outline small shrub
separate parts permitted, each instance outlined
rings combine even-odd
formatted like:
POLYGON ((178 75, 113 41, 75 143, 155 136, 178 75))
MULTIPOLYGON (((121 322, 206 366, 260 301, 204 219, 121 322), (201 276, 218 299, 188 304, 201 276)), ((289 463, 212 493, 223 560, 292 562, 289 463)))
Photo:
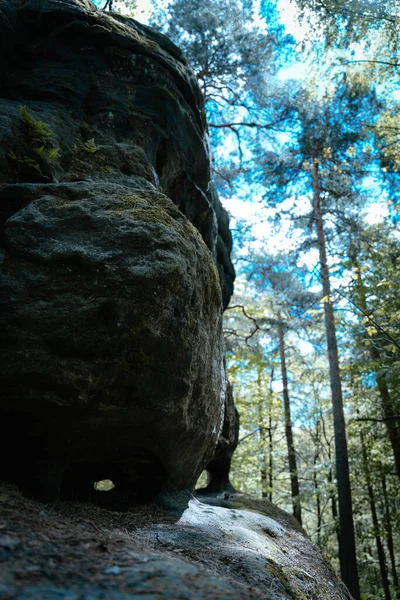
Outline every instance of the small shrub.
POLYGON ((22 156, 17 155, 15 152, 10 152, 8 155, 16 166, 17 175, 19 179, 27 177, 33 172, 39 175, 43 175, 42 169, 50 164, 53 164, 60 159, 60 148, 51 147, 51 140, 53 133, 48 124, 42 121, 36 121, 32 115, 28 112, 26 106, 20 106, 20 114, 22 118, 26 133, 26 137, 29 144, 29 154, 22 156))
POLYGON ((101 147, 96 145, 94 138, 91 138, 81 144, 81 149, 85 152, 89 153, 90 154, 96 153, 101 147))
POLYGON ((36 170, 39 174, 41 171, 39 163, 33 159, 27 156, 25 156, 22 158, 17 157, 14 152, 10 152, 8 155, 15 163, 19 165, 19 170, 25 168, 23 167, 36 170))
POLYGON ((47 140, 53 135, 53 133, 48 125, 42 121, 36 121, 31 114, 27 110, 26 106, 20 106, 20 114, 25 124, 29 131, 29 135, 32 141, 45 145, 47 140))
POLYGON ((46 159, 50 162, 53 163, 60 159, 60 149, 58 148, 52 148, 46 149, 44 145, 40 147, 34 149, 34 151, 42 160, 46 159))

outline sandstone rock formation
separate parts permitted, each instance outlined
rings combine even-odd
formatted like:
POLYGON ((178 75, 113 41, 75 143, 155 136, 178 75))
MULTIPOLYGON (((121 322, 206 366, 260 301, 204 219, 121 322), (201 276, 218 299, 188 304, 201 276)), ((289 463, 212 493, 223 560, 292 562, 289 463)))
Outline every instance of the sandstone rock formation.
POLYGON ((311 544, 295 519, 265 500, 257 500, 239 495, 226 500, 216 497, 206 497, 200 502, 193 498, 179 520, 175 523, 162 511, 151 506, 124 513, 111 512, 86 505, 76 505, 72 512, 70 504, 57 503, 49 509, 24 498, 9 487, 0 484, 0 494, 2 511, 0 552, 3 567, 0 571, 0 597, 18 600, 139 600, 143 598, 174 600, 186 598, 193 600, 351 600, 351 596, 316 547, 311 544))
POLYGON ((232 386, 228 381, 223 425, 213 457, 206 467, 208 478, 208 482, 207 487, 195 491, 199 494, 213 494, 223 492, 235 492, 229 478, 232 457, 237 447, 239 439, 239 414, 234 403, 232 386))
POLYGON ((1 362, 0 451, 9 458, 0 469, 1 476, 44 498, 88 498, 95 480, 112 479, 119 494, 129 501, 147 501, 161 491, 190 488, 212 456, 222 425, 226 386, 221 321, 222 301, 228 302, 234 275, 229 256, 231 243, 227 216, 210 184, 210 165, 203 105, 197 82, 178 49, 166 38, 127 18, 98 11, 89 0, 6 0, 0 3, 0 257, 1 269, 0 292, 1 362))

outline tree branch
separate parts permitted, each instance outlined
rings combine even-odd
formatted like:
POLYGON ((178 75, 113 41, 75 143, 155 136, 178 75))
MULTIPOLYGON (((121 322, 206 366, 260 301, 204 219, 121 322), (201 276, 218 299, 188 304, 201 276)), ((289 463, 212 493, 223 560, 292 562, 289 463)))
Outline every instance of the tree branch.
POLYGON ((390 416, 381 418, 367 418, 357 417, 349 420, 349 423, 356 422, 384 422, 392 420, 400 420, 400 415, 392 415, 394 416, 390 416))
POLYGON ((239 444, 249 437, 259 432, 260 428, 258 426, 257 428, 248 434, 246 435, 238 441, 238 445, 239 444))
MULTIPOLYGON (((351 304, 367 318, 384 336, 388 339, 400 350, 400 344, 384 329, 365 311, 360 307, 352 300, 349 298, 338 289, 332 289, 332 293, 337 293, 343 298, 351 304)), ((321 272, 319 276, 323 279, 325 279, 321 272)))
POLYGON ((283 117, 273 122, 268 124, 262 124, 255 122, 242 122, 224 123, 220 124, 212 123, 208 123, 209 126, 215 128, 228 128, 233 130, 237 127, 245 127, 263 129, 272 129, 275 125, 283 120, 283 117))
POLYGON ((400 63, 396 63, 383 61, 368 59, 361 59, 359 60, 355 60, 341 61, 341 64, 365 63, 370 63, 383 65, 387 66, 400 67, 400 63))

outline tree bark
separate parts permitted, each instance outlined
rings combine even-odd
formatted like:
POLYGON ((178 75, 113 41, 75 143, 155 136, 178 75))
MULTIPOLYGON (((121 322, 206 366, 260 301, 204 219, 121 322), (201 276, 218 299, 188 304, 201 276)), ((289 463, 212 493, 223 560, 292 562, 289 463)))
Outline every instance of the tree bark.
POLYGON ((284 337, 284 327, 279 314, 279 323, 278 327, 279 341, 280 356, 283 391, 285 430, 288 452, 289 469, 291 482, 291 488, 293 507, 293 514, 300 524, 302 524, 300 493, 296 457, 292 427, 290 402, 288 384, 286 361, 284 337))
POLYGON ((353 513, 345 422, 344 416, 342 390, 340 374, 335 321, 333 307, 331 299, 331 289, 327 262, 324 226, 322 213, 318 166, 317 158, 312 158, 312 181, 314 214, 317 230, 323 294, 324 298, 324 312, 330 376, 336 453, 336 469, 338 493, 340 540, 339 552, 341 573, 343 580, 356 600, 360 600, 360 593, 357 566, 353 513))
POLYGON ((315 450, 314 454, 313 465, 313 476, 314 488, 316 496, 317 522, 317 544, 320 548, 321 544, 322 515, 321 512, 321 495, 318 482, 318 478, 316 466, 320 453, 320 438, 319 434, 320 422, 317 420, 316 429, 315 450))
MULTIPOLYGON (((390 418, 396 415, 396 411, 387 385, 385 373, 383 372, 376 375, 376 380, 377 386, 381 399, 383 413, 385 418, 385 422, 389 439, 392 447, 397 474, 400 479, 400 429, 395 420, 390 418)), ((372 344, 370 347, 370 355, 373 360, 377 360, 380 358, 379 351, 372 344)))
POLYGON ((268 492, 266 496, 270 502, 272 502, 273 486, 273 470, 274 466, 273 459, 273 417, 272 413, 273 407, 273 390, 274 372, 274 368, 272 368, 271 371, 269 388, 268 403, 268 426, 267 430, 268 434, 268 484, 268 492))
POLYGON ((381 584, 379 575, 377 570, 375 566, 375 558, 371 547, 370 547, 368 542, 365 542, 363 550, 365 554, 369 556, 371 560, 372 565, 371 570, 373 574, 375 586, 373 590, 371 584, 369 587, 370 591, 376 595, 380 594, 381 588, 381 584))
MULTIPOLYGON (((381 400, 382 411, 385 418, 385 423, 387 430, 388 437, 392 447, 397 474, 400 479, 400 427, 395 419, 393 419, 397 412, 388 387, 385 373, 382 368, 376 375, 376 384, 381 400)), ((354 268, 357 268, 357 277, 358 299, 359 306, 364 313, 368 314, 368 309, 365 288, 361 275, 359 264, 356 256, 355 251, 350 251, 349 255, 354 268)), ((379 361, 381 357, 378 349, 374 344, 373 336, 369 335, 367 330, 365 335, 370 339, 369 352, 372 360, 379 361)))
POLYGON ((270 502, 272 502, 273 486, 273 440, 272 417, 272 391, 270 394, 269 412, 268 421, 268 438, 269 468, 269 489, 268 498, 270 502))
POLYGON ((389 552, 392 573, 394 586, 396 591, 396 598, 400 600, 400 589, 395 556, 393 537, 393 533, 390 514, 389 503, 387 492, 386 479, 385 475, 383 475, 381 480, 383 496, 385 519, 385 524, 387 536, 387 544, 389 552))
MULTIPOLYGON (((329 490, 329 495, 331 502, 331 509, 332 517, 335 527, 335 531, 337 538, 338 549, 341 546, 340 541, 340 535, 339 522, 337 508, 337 504, 335 490, 333 481, 333 477, 332 468, 329 468, 327 475, 328 486, 329 490)), ((328 437, 326 431, 324 418, 323 420, 322 414, 320 417, 322 425, 322 430, 325 440, 327 447, 328 461, 330 465, 332 463, 332 459, 331 442, 328 437)))
POLYGON ((261 490, 262 498, 268 498, 268 484, 267 461, 266 449, 267 445, 266 438, 266 429, 264 423, 264 413, 262 403, 262 397, 261 372, 261 368, 258 368, 258 375, 257 379, 258 389, 258 412, 259 434, 261 449, 261 467, 260 471, 261 485, 261 490))
POLYGON ((379 524, 377 515, 375 499, 372 485, 371 476, 369 468, 368 459, 363 433, 360 431, 360 438, 364 472, 366 481, 371 513, 376 544, 381 577, 381 581, 385 600, 392 600, 390 590, 387 571, 386 558, 380 534, 379 524))
POLYGON ((333 485, 333 478, 332 469, 329 469, 327 476, 327 479, 329 484, 330 492, 331 508, 332 518, 335 526, 335 530, 337 539, 338 547, 339 548, 341 547, 340 534, 340 529, 338 516, 336 496, 333 485))
MULTIPOLYGON (((385 419, 385 424, 387 429, 387 433, 392 447, 397 474, 400 480, 400 428, 395 420, 391 418, 395 416, 397 411, 395 410, 388 387, 385 373, 383 372, 376 374, 376 380, 377 386, 381 399, 382 409, 385 419)), ((369 347, 371 358, 374 360, 379 360, 380 356, 379 352, 373 344, 369 347)))

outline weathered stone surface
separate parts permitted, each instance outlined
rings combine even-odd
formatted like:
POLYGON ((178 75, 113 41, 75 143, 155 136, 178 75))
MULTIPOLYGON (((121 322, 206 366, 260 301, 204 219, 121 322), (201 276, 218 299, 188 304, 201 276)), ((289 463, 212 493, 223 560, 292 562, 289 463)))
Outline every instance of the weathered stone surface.
POLYGON ((24 600, 44 599, 49 600, 123 600, 147 598, 155 599, 234 600, 351 600, 351 596, 320 552, 307 538, 295 519, 265 500, 235 494, 226 501, 215 495, 207 497, 200 502, 193 498, 179 520, 172 520, 153 505, 123 513, 114 513, 86 505, 57 504, 49 511, 0 484, 3 511, 1 557, 3 567, 0 571, 0 596, 24 600))
POLYGON ((229 226, 229 218, 227 212, 223 207, 214 188, 212 188, 212 205, 216 213, 218 227, 217 244, 216 248, 217 252, 217 265, 219 272, 222 287, 223 301, 224 309, 228 306, 231 297, 233 293, 233 287, 235 276, 235 271, 231 262, 232 242, 231 232, 229 226))
POLYGON ((204 488, 195 491, 197 494, 204 494, 227 492, 235 492, 229 478, 232 456, 237 447, 239 439, 239 414, 234 404, 233 391, 232 385, 228 382, 225 404, 224 421, 223 426, 213 457, 206 467, 208 478, 208 485, 204 488))
POLYGON ((0 74, 0 285, 1 369, 0 450, 10 457, 0 474, 45 497, 87 498, 95 480, 110 478, 125 501, 148 500, 161 490, 190 488, 212 455, 223 420, 225 378, 221 324, 222 296, 215 262, 221 275, 224 302, 228 302, 233 276, 229 255, 231 242, 226 215, 210 185, 210 166, 203 104, 196 80, 178 49, 164 37, 131 20, 99 12, 89 0, 7 0, 0 4, 0 44, 3 53, 0 74))

